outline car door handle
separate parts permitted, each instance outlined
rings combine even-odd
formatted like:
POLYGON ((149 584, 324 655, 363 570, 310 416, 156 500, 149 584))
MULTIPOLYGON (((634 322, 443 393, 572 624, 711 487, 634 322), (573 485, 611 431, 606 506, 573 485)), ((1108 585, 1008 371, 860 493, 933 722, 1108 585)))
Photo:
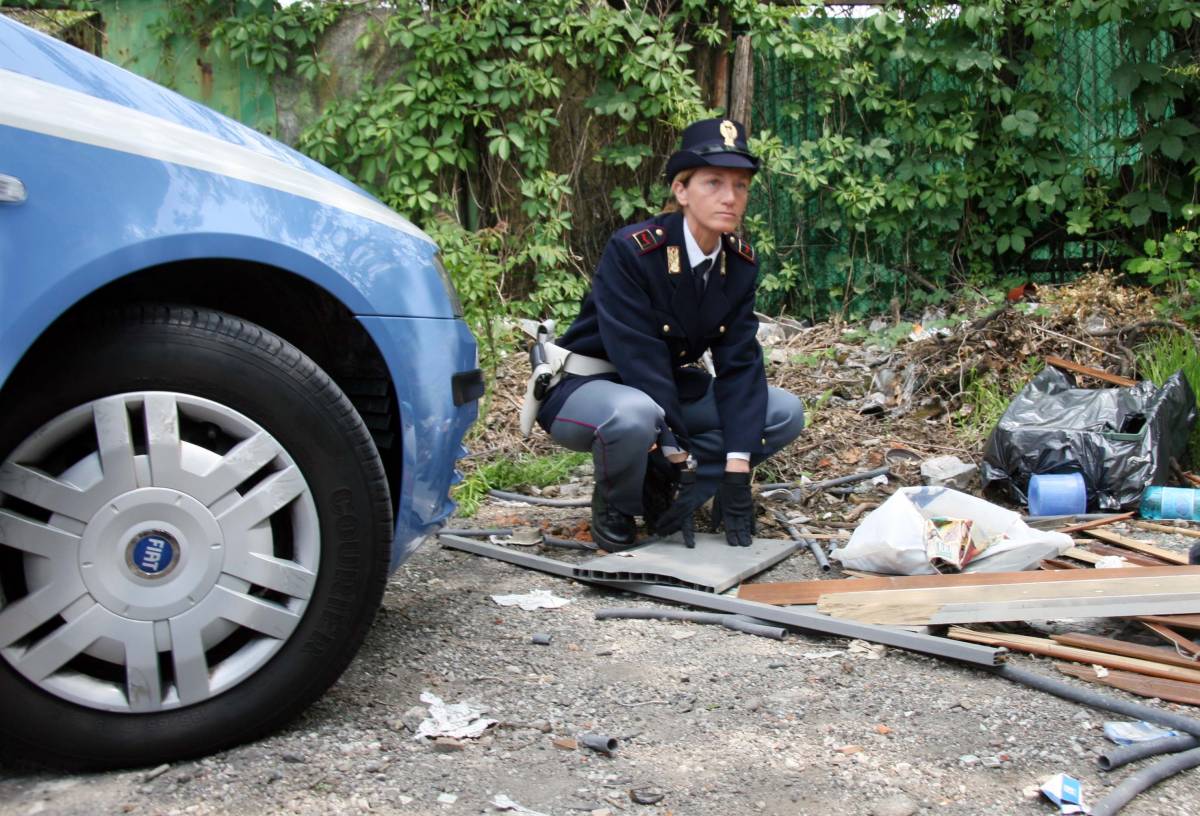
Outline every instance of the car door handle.
POLYGON ((27 194, 25 187, 21 180, 13 176, 7 175, 0 173, 0 203, 21 203, 26 200, 27 194))

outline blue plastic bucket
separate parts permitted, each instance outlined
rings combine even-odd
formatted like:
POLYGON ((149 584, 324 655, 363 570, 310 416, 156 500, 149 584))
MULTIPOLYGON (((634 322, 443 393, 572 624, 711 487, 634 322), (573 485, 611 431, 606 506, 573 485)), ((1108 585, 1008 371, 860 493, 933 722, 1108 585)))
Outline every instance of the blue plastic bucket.
POLYGON ((1033 474, 1030 479, 1028 493, 1028 503, 1030 516, 1042 516, 1065 515, 1085 513, 1087 504, 1085 481, 1079 472, 1061 474, 1033 474))

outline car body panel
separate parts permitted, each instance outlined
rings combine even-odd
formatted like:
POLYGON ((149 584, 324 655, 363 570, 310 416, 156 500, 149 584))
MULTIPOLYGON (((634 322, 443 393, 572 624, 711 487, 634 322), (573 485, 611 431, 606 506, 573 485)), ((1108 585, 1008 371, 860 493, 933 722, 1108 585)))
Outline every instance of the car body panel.
POLYGON ((0 203, 0 387, 29 348, 67 310, 102 287, 133 273, 171 274, 171 265, 182 261, 235 259, 285 270, 322 288, 357 316, 384 356, 401 407, 402 478, 392 563, 395 568, 454 508, 447 494, 463 434, 476 417, 476 403, 454 406, 450 377, 476 366, 476 344, 433 266, 437 248, 423 232, 348 181, 273 140, 140 77, 0 16, 0 173, 19 178, 28 192, 23 203, 0 203))
MULTIPOLYGON (((393 568, 399 565, 420 542, 417 537, 430 534, 445 521, 455 508, 447 493, 456 476, 451 464, 448 468, 441 439, 460 440, 477 416, 477 401, 454 409, 450 378, 444 375, 447 367, 456 371, 467 371, 477 367, 474 340, 463 321, 409 318, 362 317, 361 322, 387 358, 389 369, 402 374, 395 378, 401 416, 422 418, 416 422, 405 422, 402 431, 403 471, 400 503, 397 514, 397 528, 414 532, 409 541, 401 541, 399 535, 393 549, 393 568), (440 360, 438 365, 430 365, 429 360, 440 360)), ((458 447, 454 456, 464 454, 465 450, 458 447)))

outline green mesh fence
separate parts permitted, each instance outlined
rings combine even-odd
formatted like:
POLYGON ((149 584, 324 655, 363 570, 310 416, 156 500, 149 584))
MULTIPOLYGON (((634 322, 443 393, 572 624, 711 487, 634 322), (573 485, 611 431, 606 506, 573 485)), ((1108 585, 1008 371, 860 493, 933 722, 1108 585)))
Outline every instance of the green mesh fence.
MULTIPOLYGON (((1127 100, 1118 97, 1112 75, 1123 59, 1117 26, 1110 24, 1086 30, 1064 31, 1059 35, 1058 74, 1061 78, 1062 108, 1069 122, 1068 149, 1100 177, 1113 177, 1123 165, 1135 164, 1140 159, 1140 150, 1121 141, 1137 130, 1136 116, 1127 100)), ((763 256, 763 273, 777 273, 785 263, 800 271, 800 284, 810 292, 842 284, 847 273, 835 265, 843 262, 850 247, 851 233, 815 229, 823 214, 816 195, 798 200, 786 179, 775 179, 764 173, 757 184, 750 215, 765 219, 776 250, 763 256)), ((810 102, 811 95, 802 71, 794 65, 769 55, 758 59, 756 66, 753 123, 755 131, 769 130, 793 146, 820 136, 821 123, 810 102)), ((1032 250, 1024 259, 1027 268, 1019 270, 1033 279, 1058 278, 1080 269, 1085 261, 1100 263, 1108 256, 1109 246, 1065 237, 1032 250)), ((928 80, 928 92, 954 91, 957 87, 955 77, 943 73, 928 80)), ((785 292, 763 294, 761 306, 769 311, 781 305, 785 292)), ((1150 47, 1153 56, 1162 57, 1170 48, 1164 36, 1150 47)), ((817 24, 844 26, 864 24, 863 20, 844 19, 824 20, 817 24)), ((896 76, 886 76, 891 69, 884 67, 882 80, 896 82, 896 76)), ((791 299, 812 304, 812 296, 791 299)), ((810 307, 819 318, 820 307, 810 307)), ((818 22, 797 20, 798 25, 818 22)))

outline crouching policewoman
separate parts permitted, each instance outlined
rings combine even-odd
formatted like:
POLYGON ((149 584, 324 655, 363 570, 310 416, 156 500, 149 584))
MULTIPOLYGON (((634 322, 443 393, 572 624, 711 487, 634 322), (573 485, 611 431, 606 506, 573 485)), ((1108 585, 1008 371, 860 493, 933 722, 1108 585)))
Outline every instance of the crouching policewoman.
POLYGON ((804 427, 802 404, 793 394, 767 385, 754 311, 758 265, 752 247, 736 234, 747 207, 750 185, 760 161, 748 151, 744 126, 729 119, 709 119, 690 124, 665 169, 672 193, 663 214, 617 231, 607 244, 577 318, 556 343, 550 343, 548 388, 537 412, 537 421, 563 447, 593 453, 595 484, 591 503, 593 540, 605 550, 619 551, 637 544, 636 516, 643 516, 648 532, 659 537, 682 530, 686 546, 694 546, 693 513, 712 497, 714 527, 722 523, 730 546, 749 546, 755 528, 750 469, 794 440, 804 427), (715 376, 695 363, 710 350, 715 376))

